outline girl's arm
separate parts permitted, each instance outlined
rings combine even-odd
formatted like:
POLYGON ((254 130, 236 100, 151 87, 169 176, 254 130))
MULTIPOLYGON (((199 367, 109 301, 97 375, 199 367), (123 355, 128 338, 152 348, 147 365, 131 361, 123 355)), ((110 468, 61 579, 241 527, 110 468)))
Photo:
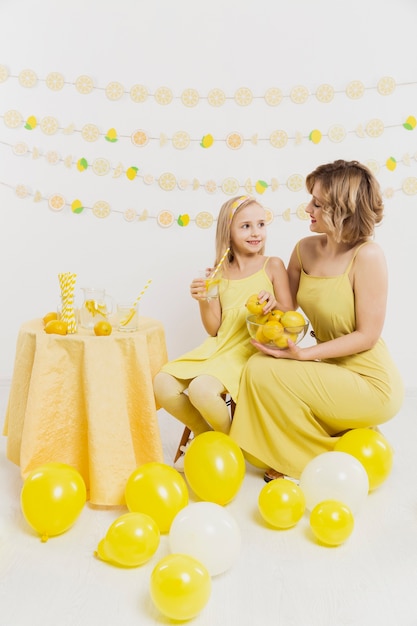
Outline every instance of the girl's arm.
POLYGON ((221 307, 219 298, 208 300, 205 299, 206 293, 205 278, 196 278, 191 282, 190 289, 191 295, 199 304, 201 321, 208 334, 212 336, 216 336, 221 323, 221 307))
POLYGON ((353 285, 355 300, 356 327, 353 332, 335 339, 312 346, 301 348, 292 344, 286 351, 272 351, 257 344, 259 349, 278 358, 287 358, 301 360, 321 360, 352 355, 371 349, 376 343, 381 335, 385 319, 388 285, 387 270, 385 257, 381 249, 377 244, 365 246, 359 251, 354 264, 353 285))

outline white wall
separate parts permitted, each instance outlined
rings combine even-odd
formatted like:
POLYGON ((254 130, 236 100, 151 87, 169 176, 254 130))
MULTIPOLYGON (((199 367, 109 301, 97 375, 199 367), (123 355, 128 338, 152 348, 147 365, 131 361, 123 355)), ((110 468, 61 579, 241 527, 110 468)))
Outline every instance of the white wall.
POLYGON ((350 2, 298 0, 214 0, 205 3, 192 0, 96 0, 59 3, 53 0, 0 0, 0 66, 6 67, 10 76, 0 84, 0 116, 13 109, 25 116, 56 116, 62 129, 74 124, 74 133, 47 135, 40 130, 11 129, 0 120, 0 278, 1 284, 0 379, 11 378, 16 337, 21 323, 55 308, 59 298, 58 272, 77 272, 77 286, 102 285, 118 299, 134 298, 149 278, 154 279, 141 304, 141 314, 160 319, 165 325, 169 355, 173 358, 203 340, 196 304, 189 296, 188 285, 196 270, 213 261, 215 227, 200 230, 193 221, 186 227, 161 228, 154 217, 164 208, 193 217, 203 209, 215 215, 227 196, 220 190, 211 195, 203 189, 164 191, 157 184, 145 185, 141 179, 95 175, 90 168, 82 174, 62 161, 67 157, 93 159, 105 156, 115 169, 119 163, 140 166, 139 174, 173 172, 178 180, 221 181, 230 176, 240 181, 277 178, 281 187, 275 192, 268 188, 261 200, 276 216, 270 227, 267 251, 287 261, 295 241, 308 233, 308 223, 296 216, 296 208, 308 199, 305 191, 291 192, 285 183, 292 174, 305 175, 320 163, 340 158, 377 162, 382 189, 393 188, 393 198, 386 198, 386 219, 375 237, 385 249, 390 271, 390 295, 384 335, 399 366, 408 390, 417 388, 414 361, 417 346, 413 326, 412 287, 408 286, 415 266, 416 196, 401 191, 404 179, 417 176, 417 131, 405 131, 401 125, 409 115, 417 115, 417 75, 415 71, 415 29, 417 6, 413 0, 398 0, 395 4, 356 0, 350 2), (135 148, 128 137, 137 128, 146 129, 155 139, 184 129, 195 140, 210 132, 217 140, 211 149, 203 150, 196 140, 183 152, 154 140, 144 148, 135 148), (151 96, 142 104, 133 102, 126 92, 120 100, 110 101, 103 90, 112 81, 120 82, 127 92, 135 83, 145 84, 152 95, 159 86, 170 87, 177 99, 163 107, 151 96), (107 219, 98 219, 88 210, 74 216, 68 206, 58 214, 49 210, 47 199, 58 191, 70 202, 78 197, 89 208, 98 200, 107 200, 114 210, 107 219), (179 97, 190 86, 204 96, 214 87, 222 88, 229 98, 223 107, 211 107, 205 99, 192 109, 184 106, 179 97), (324 104, 311 94, 305 104, 295 104, 288 96, 292 87, 303 84, 313 95, 318 86, 327 82, 337 91, 331 103, 324 104), (84 141, 79 131, 87 123, 95 123, 103 132, 114 126, 121 137, 117 144, 84 141), (316 146, 306 137, 315 127, 326 133, 333 124, 340 124, 349 132, 344 141, 335 144, 326 137, 316 146), (228 149, 223 139, 232 131, 240 131, 247 139, 258 133, 258 146, 248 141, 239 152, 228 149), (284 149, 273 148, 267 140, 274 129, 285 129, 292 138, 284 149), (79 95, 73 83, 81 74, 93 77, 95 88, 90 95, 79 95), (262 96, 269 87, 279 87, 286 96, 278 107, 267 106, 262 96), (49 72, 61 72, 67 83, 60 92, 52 92, 44 83, 49 72), (236 105, 233 94, 244 85, 258 97, 247 107, 236 105), (392 76, 398 85, 392 95, 380 95, 375 86, 383 76, 392 76), (21 87, 17 78, 24 69, 33 69, 40 80, 34 88, 21 87), (363 97, 354 101, 344 91, 352 80, 360 80, 367 88, 363 97), (126 222, 121 213, 129 207, 150 212, 147 221, 126 222), (375 139, 362 132, 368 122, 375 118, 383 121, 384 134, 375 139), (23 140, 31 151, 24 156, 15 156, 12 147, 23 140), (44 157, 48 151, 58 151, 62 162, 51 166, 44 157), (21 200, 14 193, 17 184, 25 184, 31 195, 21 200), (391 154, 400 163, 393 173, 383 164, 391 154), (295 139, 297 132, 304 136, 300 144, 295 139), (290 208, 289 222, 281 217, 290 208))

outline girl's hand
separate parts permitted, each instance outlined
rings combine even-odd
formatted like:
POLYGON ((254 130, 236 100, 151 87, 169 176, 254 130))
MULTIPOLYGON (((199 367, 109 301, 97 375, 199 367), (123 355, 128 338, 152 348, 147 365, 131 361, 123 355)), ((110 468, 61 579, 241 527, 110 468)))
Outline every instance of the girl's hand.
POLYGON ((263 290, 258 293, 258 298, 259 302, 264 304, 263 311, 264 316, 269 313, 277 307, 277 302, 274 295, 266 291, 263 290))
POLYGON ((193 299, 199 301, 205 298, 207 293, 205 279, 200 277, 194 279, 190 285, 190 292, 193 299))

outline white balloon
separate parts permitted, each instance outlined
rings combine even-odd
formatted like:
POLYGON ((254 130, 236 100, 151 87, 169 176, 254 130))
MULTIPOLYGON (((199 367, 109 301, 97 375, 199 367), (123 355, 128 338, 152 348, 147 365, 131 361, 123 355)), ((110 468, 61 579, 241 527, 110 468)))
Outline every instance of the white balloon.
POLYGON ((354 456, 347 453, 336 451, 331 451, 320 454, 307 464, 300 477, 300 486, 305 496, 307 509, 311 511, 316 505, 325 500, 336 500, 347 505, 355 515, 363 505, 367 497, 369 489, 369 481, 367 473, 363 465, 354 456))
POLYGON ((239 526, 231 514, 222 506, 215 503, 204 501, 190 504, 179 511, 171 524, 169 535, 170 552, 186 554, 200 561, 207 569, 211 576, 218 575, 231 567, 238 557, 241 547, 241 534, 239 526))

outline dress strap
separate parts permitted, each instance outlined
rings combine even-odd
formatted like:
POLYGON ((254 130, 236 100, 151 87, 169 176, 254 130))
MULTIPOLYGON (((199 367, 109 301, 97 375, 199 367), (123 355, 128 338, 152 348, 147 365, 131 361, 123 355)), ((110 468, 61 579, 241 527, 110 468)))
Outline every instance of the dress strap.
POLYGON ((357 247, 352 258, 349 263, 347 268, 344 273, 347 274, 349 273, 352 267, 354 261, 359 251, 363 246, 368 244, 369 243, 368 241, 361 244, 361 245, 357 247))
POLYGON ((298 241, 296 245, 296 251, 297 257, 299 261, 301 271, 304 271, 303 268, 299 246, 300 246, 300 241, 298 241))
POLYGON ((267 264, 270 258, 271 257, 266 257, 264 264, 262 269, 265 270, 267 264))

